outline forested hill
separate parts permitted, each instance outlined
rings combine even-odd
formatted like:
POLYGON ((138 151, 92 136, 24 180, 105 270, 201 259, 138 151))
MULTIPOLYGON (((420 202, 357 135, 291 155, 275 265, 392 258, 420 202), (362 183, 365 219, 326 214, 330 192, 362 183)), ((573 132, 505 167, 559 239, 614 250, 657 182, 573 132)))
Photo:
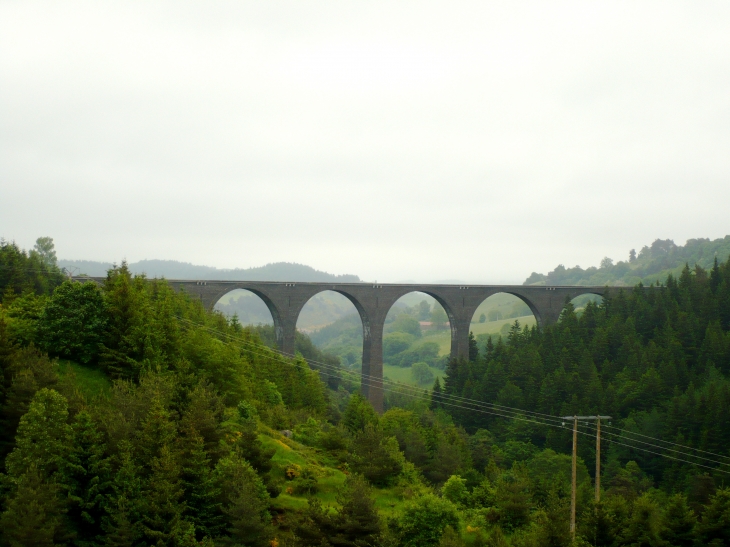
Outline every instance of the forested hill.
MULTIPOLYGON (((730 263, 686 269, 655 292, 629 290, 575 314, 569 304, 559 323, 538 330, 513 327, 508 338, 480 349, 472 339, 469 359, 450 361, 443 388, 435 381, 432 391, 385 382, 386 412, 379 416, 357 390, 370 380, 319 357, 314 371, 302 357, 284 357, 262 343, 261 336, 273 341, 273 328, 249 329, 170 288, 165 281, 135 277, 124 264, 109 271, 102 285, 66 280, 57 266, 51 238, 41 238, 30 252, 0 240, 0 546, 333 547, 681 547, 730 546, 730 263), (576 465, 571 459, 571 432, 560 415, 611 414, 602 425, 601 501, 594 499, 595 424, 581 422, 576 465), (576 541, 570 535, 571 476, 576 479, 576 541)), ((296 348, 316 354, 301 334, 296 348)))
MULTIPOLYGON (((320 271, 306 265, 284 262, 273 263, 258 267, 247 268, 223 269, 208 266, 194 265, 189 263, 170 260, 144 260, 128 264, 128 270, 134 274, 144 274, 151 278, 182 279, 265 281, 326 282, 332 281, 344 283, 351 283, 361 281, 357 275, 348 274, 338 275, 320 271)), ((106 276, 107 271, 114 267, 111 263, 80 260, 66 260, 62 259, 57 262, 59 267, 75 273, 93 276, 106 276)))
POLYGON ((627 260, 614 261, 607 257, 602 260, 600 266, 583 269, 579 266, 568 268, 561 264, 546 275, 534 272, 525 280, 524 285, 579 285, 602 286, 606 285, 631 287, 641 282, 646 286, 658 281, 663 282, 669 274, 678 277, 686 263, 692 268, 697 265, 705 269, 711 268, 715 257, 721 262, 726 261, 730 255, 730 235, 714 240, 702 238, 688 240, 684 246, 677 245, 671 240, 656 239, 650 246, 644 246, 638 253, 633 249, 629 252, 627 260))

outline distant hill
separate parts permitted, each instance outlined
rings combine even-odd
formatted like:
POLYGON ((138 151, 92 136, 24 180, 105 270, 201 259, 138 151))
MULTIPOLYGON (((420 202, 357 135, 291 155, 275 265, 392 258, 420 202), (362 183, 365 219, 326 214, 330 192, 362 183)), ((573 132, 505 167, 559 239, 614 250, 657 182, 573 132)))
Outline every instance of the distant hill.
MULTIPOLYGON (((268 264, 264 266, 242 269, 222 269, 169 260, 143 260, 138 262, 130 263, 129 267, 132 272, 138 274, 145 274, 149 277, 164 277, 168 279, 197 279, 220 280, 264 281, 328 282, 333 281, 343 283, 360 282, 360 278, 356 275, 347 274, 337 275, 317 270, 309 266, 300 264, 283 262, 268 264)), ((110 263, 78 260, 58 260, 58 266, 66 269, 76 274, 83 274, 91 276, 105 276, 107 271, 114 266, 110 263)))
POLYGON ((684 246, 678 246, 671 240, 656 239, 651 246, 644 246, 637 255, 633 248, 629 253, 629 260, 615 262, 607 257, 602 260, 600 266, 583 269, 578 266, 567 268, 561 264, 546 275, 534 272, 525 280, 524 285, 549 285, 634 286, 640 282, 646 285, 659 281, 663 282, 670 273, 676 277, 687 263, 692 269, 696 264, 705 269, 711 268, 716 257, 719 262, 726 261, 730 255, 730 235, 713 240, 703 238, 688 240, 684 246))

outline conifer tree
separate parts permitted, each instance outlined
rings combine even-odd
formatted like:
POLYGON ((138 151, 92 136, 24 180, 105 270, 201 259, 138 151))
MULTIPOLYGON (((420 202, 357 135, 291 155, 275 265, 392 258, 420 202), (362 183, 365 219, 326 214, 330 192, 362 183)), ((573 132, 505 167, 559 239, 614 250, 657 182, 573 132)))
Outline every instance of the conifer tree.
POLYGON ((68 496, 69 510, 68 516, 78 533, 75 543, 78 547, 90 547, 98 544, 97 538, 102 534, 101 524, 106 497, 110 493, 111 479, 111 465, 105 454, 105 448, 102 436, 88 411, 84 410, 76 414, 72 427, 72 440, 69 451, 61 463, 61 479, 68 496))
POLYGON ((697 520, 695 514, 689 506, 686 497, 682 494, 675 494, 668 501, 663 514, 663 528, 661 532, 661 538, 673 547, 693 547, 697 539, 696 530, 697 520))
POLYGON ((378 417, 370 403, 361 394, 357 393, 351 396, 345 411, 342 421, 343 425, 352 433, 364 430, 367 424, 378 424, 378 417))
POLYGON ((268 547, 272 534, 268 509, 268 494, 264 484, 249 463, 238 455, 234 453, 220 460, 215 468, 215 474, 221 493, 222 510, 228 521, 228 538, 221 541, 229 545, 244 545, 248 547, 268 547))
POLYGON ((182 463, 182 479, 187 506, 187 518, 195 527, 197 539, 221 536, 225 530, 225 521, 221 512, 220 491, 220 486, 216 483, 210 463, 210 459, 206 453, 203 439, 194 428, 190 428, 183 436, 178 439, 180 456, 182 463))
POLYGON ((433 385, 429 407, 431 410, 435 410, 438 408, 442 408, 443 406, 442 398, 443 396, 440 379, 437 377, 435 380, 433 385))
POLYGON ((730 545, 730 488, 725 488, 717 490, 706 507, 698 526, 698 535, 702 545, 730 545))
POLYGON ((378 546, 381 533, 381 522, 372 497, 371 489, 363 477, 356 475, 351 475, 347 478, 343 488, 338 495, 337 500, 341 507, 337 513, 329 518, 328 527, 328 541, 332 546, 353 547, 378 546))
POLYGON ((152 545, 188 545, 195 543, 194 526, 183 517, 187 506, 184 499, 184 491, 181 478, 181 470, 172 451, 168 445, 162 445, 158 456, 152 461, 152 472, 143 486, 141 509, 141 526, 143 534, 152 545))
POLYGON ((477 342, 472 331, 470 331, 468 340, 469 354, 469 361, 475 364, 479 356, 479 351, 477 342))
POLYGON ((64 510, 60 499, 57 485, 44 477, 45 473, 38 469, 35 463, 30 463, 23 474, 15 479, 15 489, 5 502, 5 510, 0 517, 0 538, 10 547, 55 547, 57 541, 69 538, 63 522, 64 510))
POLYGON ((136 543, 142 534, 141 524, 143 507, 142 480, 140 467, 136 464, 133 454, 133 446, 127 441, 121 441, 119 448, 119 452, 115 458, 117 469, 111 484, 112 493, 108 497, 104 507, 106 514, 102 519, 102 528, 106 534, 104 540, 106 545, 117 547, 127 547, 136 543))
POLYGON ((106 547, 132 547, 136 544, 140 536, 139 527, 132 522, 130 513, 128 500, 122 495, 116 499, 114 505, 108 507, 109 516, 105 521, 103 525, 105 533, 103 537, 103 545, 106 547))
POLYGON ((62 464, 62 459, 68 451, 71 439, 71 427, 67 424, 68 414, 68 407, 66 399, 54 390, 44 388, 36 393, 30 405, 28 412, 21 418, 16 438, 16 446, 6 459, 6 469, 10 481, 14 483, 33 465, 45 477, 52 477, 59 469, 62 464))

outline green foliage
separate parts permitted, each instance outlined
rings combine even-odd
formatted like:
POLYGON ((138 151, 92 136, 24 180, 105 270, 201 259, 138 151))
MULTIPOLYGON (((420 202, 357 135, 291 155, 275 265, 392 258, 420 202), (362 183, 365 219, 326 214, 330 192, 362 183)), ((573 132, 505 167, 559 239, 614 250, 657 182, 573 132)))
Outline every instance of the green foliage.
POLYGON ((111 463, 106 456, 106 447, 102 435, 89 412, 84 409, 75 416, 72 425, 72 435, 68 453, 64 455, 60 468, 61 481, 67 494, 68 504, 68 517, 77 532, 76 546, 95 545, 96 538, 102 535, 101 523, 105 512, 106 498, 111 492, 111 463))
POLYGON ((1 539, 10 547, 36 546, 41 547, 55 547, 68 537, 64 524, 64 509, 58 494, 58 486, 44 478, 45 474, 32 463, 21 476, 17 477, 14 491, 6 500, 5 509, 0 518, 1 539))
POLYGON ((38 344, 40 340, 40 324, 39 319, 43 316, 48 300, 46 296, 36 294, 28 291, 19 296, 13 298, 7 305, 7 316, 9 330, 16 343, 23 346, 27 346, 33 344, 38 344))
POLYGON ((107 316, 103 295, 95 283, 86 283, 82 284, 66 281, 56 289, 44 308, 39 321, 39 331, 40 345, 50 354, 84 363, 94 362, 97 358, 107 322, 107 316))
POLYGON ((659 280, 663 281, 668 275, 678 275, 685 264, 707 268, 712 267, 714 260, 725 261, 730 257, 730 235, 713 241, 702 238, 688 240, 684 246, 678 246, 671 240, 655 240, 652 245, 643 247, 637 256, 633 248, 629 254, 629 260, 615 263, 609 258, 605 258, 601 261, 600 268, 590 267, 584 270, 578 266, 570 269, 560 265, 546 275, 534 273, 523 284, 570 285, 591 285, 595 286, 612 285, 634 286, 640 282, 649 284, 659 280))
POLYGON ((391 323, 387 325, 386 332, 396 332, 408 334, 416 338, 420 338, 422 334, 420 325, 418 320, 412 316, 406 313, 402 313, 391 323))
POLYGON ((387 360, 404 351, 410 347, 415 338, 414 335, 403 332, 394 332, 383 337, 383 357, 387 360))
POLYGON ((420 497, 405 505, 402 513, 395 519, 391 520, 390 525, 398 538, 398 544, 404 547, 424 547, 437 545, 447 527, 454 529, 459 529, 459 518, 456 506, 451 501, 428 494, 420 497))
MULTIPOLYGON (((329 391, 305 358, 285 359, 266 346, 258 332, 204 311, 198 302, 170 290, 164 282, 135 277, 124 264, 111 270, 104 287, 58 282, 55 294, 24 276, 8 290, 0 312, 0 432, 6 473, 2 477, 2 541, 14 545, 278 545, 363 546, 388 545, 569 545, 570 432, 441 404, 439 392, 551 415, 607 413, 615 416, 605 438, 627 444, 638 434, 672 441, 717 454, 727 453, 730 440, 727 418, 730 413, 730 266, 718 263, 710 271, 686 269, 660 292, 631 291, 577 311, 568 305, 559 324, 538 331, 512 324, 502 339, 487 342, 482 353, 449 362, 445 383, 435 382, 430 407, 423 400, 378 416, 362 396, 329 391), (101 352, 84 358, 84 321, 96 312, 101 352), (300 469, 293 490, 278 496, 287 464, 300 469), (88 362, 53 362, 46 352, 88 362), (294 430, 294 439, 278 435, 272 428, 294 430), (57 321, 52 337, 42 324, 57 321)), ((612 443, 604 450, 603 501, 594 506, 592 482, 584 463, 595 459, 593 443, 579 442, 578 545, 720 545, 727 542, 729 495, 715 470, 700 476, 693 467, 612 443)), ((393 363, 433 363, 417 354, 434 339, 416 340, 415 321, 430 308, 395 306, 388 318, 387 335, 410 343, 392 356, 393 363)), ((52 264, 51 254, 40 247, 24 257, 52 264)))
POLYGON ((442 487, 441 492, 442 497, 457 505, 465 503, 469 493, 466 486, 466 480, 457 475, 452 475, 444 484, 442 487))
POLYGON ((353 436, 352 453, 350 459, 350 467, 354 471, 361 474, 372 483, 381 486, 389 484, 393 478, 402 471, 402 457, 397 442, 394 438, 385 436, 381 429, 371 423, 367 423, 361 431, 357 431, 353 436))
POLYGON ((31 346, 19 350, 12 345, 8 343, 4 365, 4 403, 0 410, 1 423, 0 438, 3 456, 9 452, 14 442, 16 431, 21 418, 26 413, 35 394, 39 389, 55 387, 58 383, 57 367, 55 362, 51 361, 47 356, 31 346))
POLYGON ((434 327, 438 329, 445 329, 449 320, 445 310, 438 302, 434 302, 433 308, 430 319, 434 327))
POLYGON ((678 547, 691 547, 695 545, 697 540, 697 535, 696 531, 697 519, 695 514, 689 506, 685 495, 680 493, 672 496, 668 501, 664 509, 662 517, 662 530, 660 534, 662 539, 670 545, 678 547))
POLYGON ((730 488, 724 488, 718 490, 712 497, 703 514, 698 526, 698 535, 703 545, 726 545, 730 544, 730 488))
POLYGON ((351 432, 354 433, 363 431, 367 425, 378 425, 378 417, 369 401, 359 394, 354 394, 349 401, 342 420, 343 425, 351 432))
POLYGON ((71 427, 67 424, 68 414, 68 404, 65 398, 54 390, 43 388, 36 393, 29 406, 28 411, 20 420, 15 441, 15 447, 6 460, 6 470, 10 481, 17 484, 22 476, 33 466, 45 478, 52 478, 62 465, 63 458, 69 450, 72 437, 71 427))
POLYGON ((43 249, 27 253, 19 248, 14 242, 10 242, 0 239, 0 301, 6 306, 15 297, 26 292, 42 295, 49 295, 55 287, 61 284, 64 278, 62 272, 55 266, 52 240, 49 248, 47 241, 41 243, 43 249))
POLYGON ((430 368, 428 364, 424 362, 416 362, 411 367, 411 373, 415 381, 416 381, 420 384, 429 384, 434 381, 434 375, 430 368))
POLYGON ((225 542, 234 545, 244 545, 256 547, 267 547, 272 534, 269 522, 270 517, 268 513, 268 494, 262 481, 248 462, 239 456, 233 454, 219 461, 215 470, 216 479, 222 494, 223 511, 230 523, 229 531, 230 539, 225 542))

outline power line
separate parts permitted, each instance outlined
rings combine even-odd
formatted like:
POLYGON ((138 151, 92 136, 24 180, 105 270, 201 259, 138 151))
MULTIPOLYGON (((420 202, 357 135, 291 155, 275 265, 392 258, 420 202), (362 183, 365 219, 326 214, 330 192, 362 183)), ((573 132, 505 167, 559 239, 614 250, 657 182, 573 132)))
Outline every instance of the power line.
MULTIPOLYGON (((460 397, 442 393, 431 395, 441 402, 451 400, 471 405, 472 407, 460 406, 464 410, 472 410, 474 406, 479 407, 487 405, 495 408, 502 413, 516 413, 522 415, 532 415, 534 423, 542 423, 535 420, 542 420, 562 423, 562 419, 550 415, 528 411, 521 409, 460 397)), ((331 365, 313 360, 307 360, 320 366, 333 368, 338 371, 363 377, 368 376, 375 386, 388 383, 404 389, 421 393, 419 388, 391 380, 365 375, 350 371, 331 365)), ((637 440, 638 439, 623 439, 629 442, 634 442, 660 449, 675 452, 679 455, 695 458, 720 465, 729 465, 728 463, 722 462, 696 454, 686 453, 679 450, 637 440)), ((245 344, 252 344, 252 343, 241 340, 227 333, 190 321, 190 323, 210 331, 227 337, 245 344)), ((687 451, 700 450, 675 443, 670 444, 682 447, 687 451)), ((726 458, 721 455, 702 450, 701 452, 709 454, 719 458, 726 458)), ((283 355, 294 358, 297 356, 277 350, 273 350, 283 355)), ((622 429, 609 426, 603 426, 622 431, 627 431, 622 429)), ((610 432, 605 432, 616 437, 617 434, 610 432)), ((491 413, 495 415, 506 417, 502 414, 491 413)))
MULTIPOLYGON (((522 412, 519 408, 501 413, 482 408, 468 407, 442 399, 441 404, 465 410, 511 419, 562 429, 566 429, 563 425, 559 425, 545 421, 539 421, 515 415, 522 412)), ((609 442, 632 449, 645 452, 665 458, 730 475, 730 472, 696 462, 634 446, 614 440, 609 440, 609 442)), ((412 387, 417 393, 410 392, 400 392, 383 384, 387 382, 379 379, 373 383, 371 379, 363 375, 360 382, 369 387, 379 387, 385 391, 402 395, 416 399, 426 401, 431 400, 420 389, 412 387)), ((235 342, 246 345, 252 345, 260 349, 259 345, 239 339, 231 335, 186 319, 177 318, 198 327, 212 331, 227 338, 232 338, 235 342)), ((275 355, 254 352, 246 349, 251 354, 271 358, 284 364, 292 365, 285 360, 277 359, 277 355, 288 357, 282 352, 269 348, 267 350, 275 355)), ((330 371, 334 370, 338 374, 316 371, 327 376, 338 376, 342 373, 353 375, 358 375, 358 373, 344 370, 338 367, 320 363, 330 371)), ((578 433, 594 439, 598 436, 587 432, 578 431, 578 433)), ((667 448, 648 443, 643 444, 662 451, 667 448)), ((688 457, 709 460, 691 454, 682 454, 688 457)), ((562 421, 557 417, 551 417, 550 421, 562 421)), ((410 387, 400 383, 401 388, 408 388, 410 387)), ((616 434, 608 433, 615 438, 616 434)))

